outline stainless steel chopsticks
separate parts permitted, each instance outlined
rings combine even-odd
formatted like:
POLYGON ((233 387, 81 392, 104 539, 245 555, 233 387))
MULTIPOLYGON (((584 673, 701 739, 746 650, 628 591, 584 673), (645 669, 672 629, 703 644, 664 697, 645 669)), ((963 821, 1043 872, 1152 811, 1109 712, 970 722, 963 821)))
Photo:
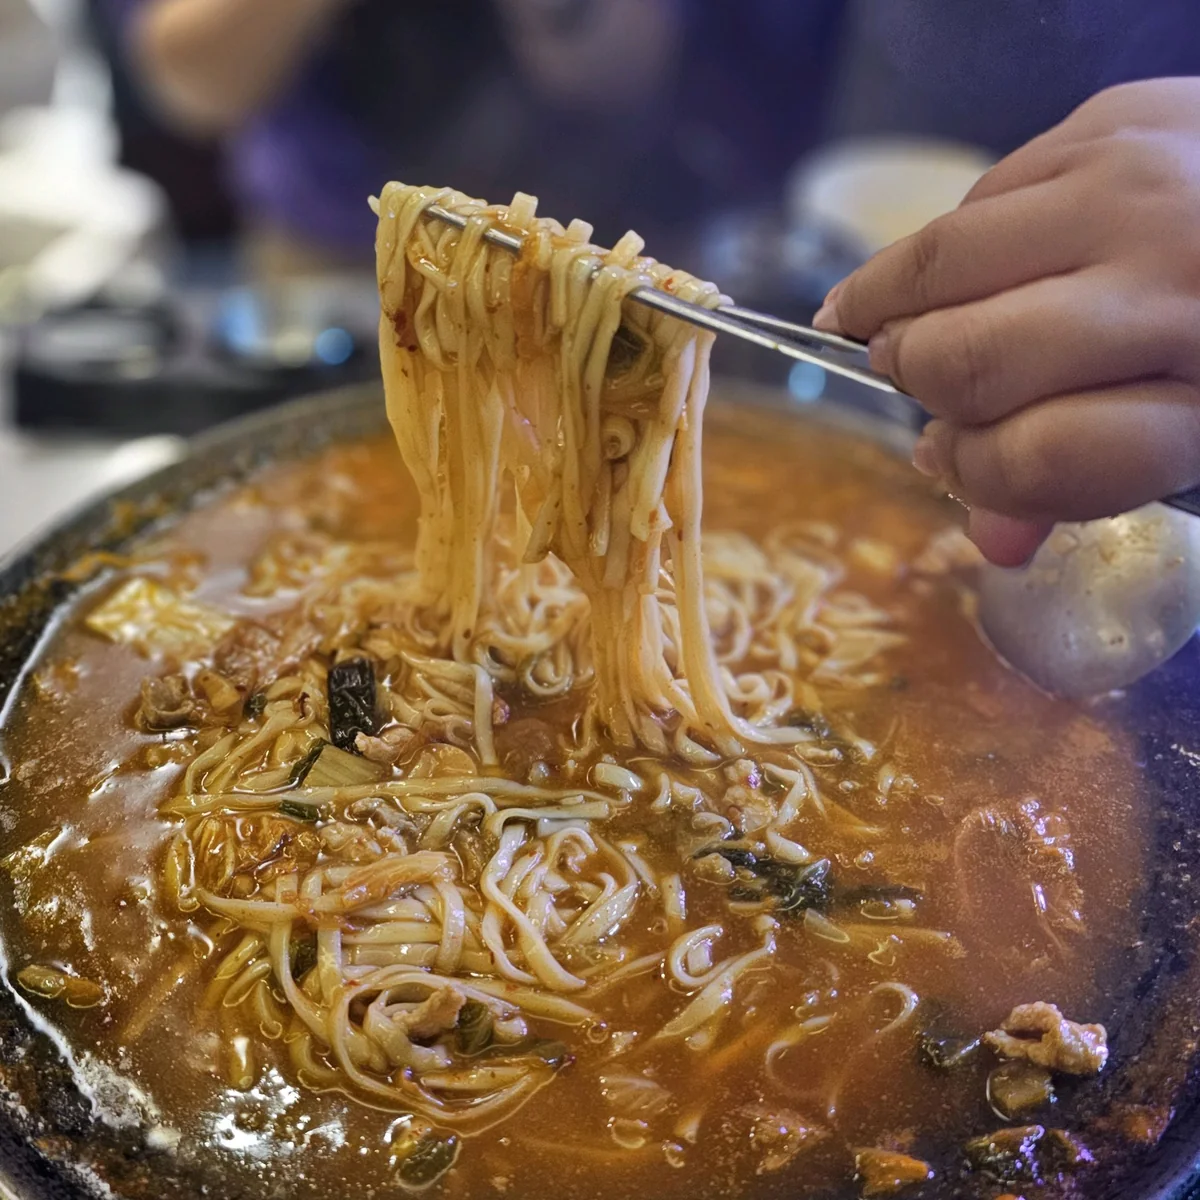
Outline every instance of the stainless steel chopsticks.
MULTIPOLYGON (((725 333, 797 360, 815 364, 831 372, 854 380, 879 391, 907 398, 888 378, 850 359, 865 360, 866 346, 860 342, 736 306, 708 309, 645 285, 629 293, 630 300, 717 333, 725 333)), ((521 238, 490 227, 485 234, 486 240, 515 253, 521 251, 521 238)), ((462 228, 466 228, 467 218, 438 206, 432 206, 425 211, 425 216, 462 228)))
MULTIPOLYGON (((920 412, 918 403, 885 376, 847 360, 854 357, 865 361, 867 346, 857 341, 790 322, 777 317, 732 305, 709 309, 643 285, 628 294, 630 300, 715 332, 728 334, 800 361, 811 363, 898 399, 897 410, 909 418, 920 412)), ((1163 499, 1163 503, 1200 517, 1200 491, 1199 487, 1163 499)), ((486 241, 516 253, 521 250, 522 240, 518 237, 490 227, 485 234, 486 241)), ((438 206, 425 209, 425 216, 462 228, 466 228, 467 218, 438 206)))

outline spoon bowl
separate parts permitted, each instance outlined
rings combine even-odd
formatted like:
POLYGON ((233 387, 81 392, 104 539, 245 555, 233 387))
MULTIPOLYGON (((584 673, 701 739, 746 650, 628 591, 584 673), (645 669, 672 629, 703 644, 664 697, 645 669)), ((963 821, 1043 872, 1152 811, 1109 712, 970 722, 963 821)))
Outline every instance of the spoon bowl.
POLYGON ((1026 567, 1014 570, 985 565, 980 576, 979 622, 996 651, 1018 671, 1047 691, 1079 699, 1129 685, 1172 657, 1185 644, 1200 623, 1200 520, 1156 502, 1115 518, 1058 526, 1026 567))

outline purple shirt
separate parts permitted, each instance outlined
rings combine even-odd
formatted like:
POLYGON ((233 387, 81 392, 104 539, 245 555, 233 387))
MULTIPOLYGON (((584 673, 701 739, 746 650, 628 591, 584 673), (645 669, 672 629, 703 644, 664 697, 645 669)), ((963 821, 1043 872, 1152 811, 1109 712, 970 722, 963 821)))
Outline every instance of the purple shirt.
MULTIPOLYGON (((230 182, 245 215, 343 252, 369 257, 374 223, 365 199, 390 178, 449 184, 488 198, 506 197, 518 188, 541 195, 544 211, 565 217, 584 215, 609 239, 633 223, 666 258, 678 227, 712 209, 777 195, 785 172, 814 142, 832 134, 911 132, 958 138, 1004 153, 1057 121, 1088 96, 1114 82, 1172 74, 1200 74, 1200 25, 1193 0, 1008 0, 1003 4, 929 0, 684 0, 687 25, 680 78, 662 105, 636 119, 611 120, 557 111, 527 90, 490 20, 486 0, 411 8, 394 0, 360 0, 282 95, 228 139, 230 182), (429 28, 414 28, 414 12, 450 14, 425 18, 429 28), (455 85, 429 88, 430 73, 455 85), (461 101, 458 113, 442 111, 454 97, 461 101)), ((147 0, 102 0, 125 22, 147 0)))

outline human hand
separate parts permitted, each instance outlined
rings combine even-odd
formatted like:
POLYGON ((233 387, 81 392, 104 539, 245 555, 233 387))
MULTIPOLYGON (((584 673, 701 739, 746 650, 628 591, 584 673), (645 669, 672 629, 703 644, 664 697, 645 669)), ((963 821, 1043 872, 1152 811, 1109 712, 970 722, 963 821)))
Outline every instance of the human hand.
POLYGON ((1200 483, 1200 79, 1174 79, 1125 85, 1098 94, 1056 127, 1013 153, 984 175, 958 209, 880 253, 835 288, 813 324, 868 341, 872 366, 892 377, 934 415, 913 456, 918 469, 940 478, 971 507, 970 533, 987 557, 1004 566, 1025 562, 1057 520, 1085 520, 1123 511, 1200 483))

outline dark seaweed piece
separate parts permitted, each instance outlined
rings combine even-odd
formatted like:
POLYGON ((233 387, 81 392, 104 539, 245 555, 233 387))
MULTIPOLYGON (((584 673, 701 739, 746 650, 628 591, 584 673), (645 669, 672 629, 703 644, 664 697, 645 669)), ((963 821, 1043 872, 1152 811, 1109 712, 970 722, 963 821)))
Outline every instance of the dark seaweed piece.
POLYGON ((365 658, 359 657, 345 660, 332 666, 328 672, 327 687, 330 716, 331 739, 334 745, 345 751, 356 752, 355 742, 359 733, 372 735, 378 732, 380 724, 376 710, 376 682, 372 664, 365 658))
POLYGON ((647 342, 641 335, 622 323, 615 332, 611 342, 606 372, 610 378, 615 378, 628 372, 637 364, 647 349, 647 342))
POLYGON ((530 1054, 541 1059, 556 1070, 569 1065, 574 1061, 574 1056, 566 1045, 561 1041, 546 1039, 536 1039, 524 1049, 524 1053, 530 1054))
POLYGON ((317 957, 317 948, 315 936, 296 937, 291 940, 289 948, 289 964, 292 976, 296 980, 300 980, 316 965, 317 957))
POLYGON ((693 855, 694 858, 700 858, 712 853, 718 854, 736 868, 745 868, 753 871, 758 865, 760 860, 753 852, 743 847, 723 845, 718 847, 709 847, 702 850, 693 855))
POLYGON ((803 708, 792 709, 785 717, 783 723, 786 727, 804 730, 811 733, 820 740, 831 740, 836 737, 833 728, 825 717, 819 713, 815 713, 803 708))
POLYGON ((398 1165, 398 1178, 401 1184, 410 1188, 427 1188, 453 1166, 457 1158, 460 1146, 459 1137, 454 1134, 446 1134, 430 1130, 419 1140, 398 1165))
POLYGON ((491 1011, 487 1005, 475 1000, 470 1000, 465 1003, 460 1011, 456 1025, 456 1038, 458 1050, 465 1055, 477 1055, 487 1048, 492 1041, 494 1030, 494 1019, 491 1011))
MULTIPOLYGON (((297 787, 302 785, 325 747, 328 743, 323 739, 318 739, 311 747, 304 757, 297 761, 293 767, 289 780, 290 786, 297 787)), ((281 811, 283 811, 283 804, 281 803, 281 811)), ((310 817, 306 819, 315 819, 315 817, 310 817)))
POLYGON ((954 1036, 942 1036, 932 1031, 923 1031, 920 1035, 918 1045, 918 1056, 923 1063, 937 1070, 952 1070, 962 1065, 971 1059, 980 1047, 980 1037, 973 1038, 954 1036))
POLYGON ((965 1146, 966 1156, 972 1168, 1003 1184, 1010 1184, 1035 1181, 1039 1176, 1038 1147, 1046 1135, 1045 1127, 1036 1125, 1003 1129, 992 1134, 970 1140, 965 1146))
POLYGON ((810 908, 824 909, 829 906, 831 896, 830 861, 824 858, 802 865, 790 864, 766 855, 758 855, 745 848, 721 844, 704 848, 692 857, 700 858, 712 853, 720 855, 736 869, 749 875, 731 888, 728 895, 735 900, 757 901, 773 899, 777 910, 782 913, 798 913, 810 908))
POLYGON ((265 692, 261 692, 252 693, 247 699, 244 706, 244 714, 251 718, 256 718, 260 716, 264 710, 267 702, 267 698, 265 692))
POLYGON ((921 1030, 918 1039, 918 1058, 927 1066, 940 1071, 953 1070, 968 1062, 980 1048, 981 1037, 964 1035, 952 1015, 947 1012, 943 1003, 935 999, 924 999, 920 1007, 921 1030))
POLYGON ((540 1038, 530 1036, 518 1042, 506 1045, 493 1042, 482 1055, 489 1059, 513 1059, 530 1056, 540 1059, 556 1070, 568 1066, 574 1062, 574 1055, 568 1047, 560 1041, 540 1038))

